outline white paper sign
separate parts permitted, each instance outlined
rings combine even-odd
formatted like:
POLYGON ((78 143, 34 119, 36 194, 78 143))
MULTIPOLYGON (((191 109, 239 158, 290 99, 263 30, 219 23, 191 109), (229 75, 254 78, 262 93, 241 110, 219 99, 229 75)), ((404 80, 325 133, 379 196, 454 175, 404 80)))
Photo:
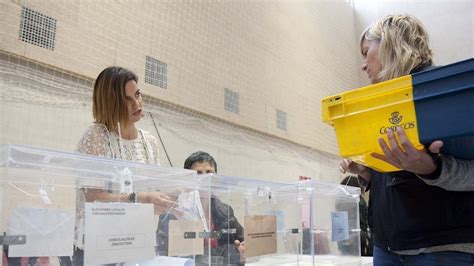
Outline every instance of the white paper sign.
POLYGON ((349 232, 348 217, 348 213, 344 211, 340 211, 336 212, 331 212, 332 230, 332 241, 341 241, 349 239, 349 232))
POLYGON ((153 204, 115 203, 85 203, 85 232, 84 259, 86 265, 97 264, 116 263, 130 261, 145 260, 153 258, 156 255, 154 250, 156 239, 156 226, 154 216, 154 208, 153 204))
POLYGON ((9 246, 9 257, 30 257, 53 256, 72 256, 73 250, 75 216, 74 212, 68 212, 61 210, 42 208, 33 208, 21 207, 13 211, 9 222, 8 235, 26 235, 26 245, 13 245, 9 246))

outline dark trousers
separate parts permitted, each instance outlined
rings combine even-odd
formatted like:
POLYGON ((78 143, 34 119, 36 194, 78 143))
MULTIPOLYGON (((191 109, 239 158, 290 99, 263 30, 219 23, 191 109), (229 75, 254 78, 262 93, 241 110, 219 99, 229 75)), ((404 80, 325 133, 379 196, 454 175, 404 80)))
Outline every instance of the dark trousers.
POLYGON ((416 266, 420 265, 427 266, 474 266, 474 254, 461 252, 448 251, 428 253, 422 253, 418 255, 400 255, 396 253, 385 250, 374 245, 373 266, 416 266))

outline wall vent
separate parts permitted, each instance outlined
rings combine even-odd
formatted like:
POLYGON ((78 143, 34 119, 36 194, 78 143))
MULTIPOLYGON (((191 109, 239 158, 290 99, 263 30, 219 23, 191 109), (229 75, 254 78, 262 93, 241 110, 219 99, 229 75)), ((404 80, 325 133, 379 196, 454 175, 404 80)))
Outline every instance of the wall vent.
POLYGON ((276 112, 276 122, 277 128, 278 128, 282 130, 287 130, 287 113, 281 110, 277 109, 276 112))
POLYGON ((167 89, 167 64, 156 59, 148 56, 146 57, 145 72, 145 83, 151 84, 160 87, 164 89, 167 89))
POLYGON ((224 97, 225 95, 224 104, 224 109, 228 111, 233 112, 238 114, 239 112, 239 93, 226 88, 225 87, 224 97))
POLYGON ((53 18, 40 13, 28 8, 24 7, 22 9, 19 36, 20 40, 37 46, 51 50, 54 50, 55 46, 55 40, 56 32, 57 20, 53 18))

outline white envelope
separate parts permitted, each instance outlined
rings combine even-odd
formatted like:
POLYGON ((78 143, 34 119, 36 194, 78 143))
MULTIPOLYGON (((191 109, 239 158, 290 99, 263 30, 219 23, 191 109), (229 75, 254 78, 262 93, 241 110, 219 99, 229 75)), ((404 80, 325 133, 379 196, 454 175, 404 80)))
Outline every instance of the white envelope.
POLYGON ((9 257, 30 257, 53 256, 72 256, 73 252, 74 231, 75 217, 75 213, 62 210, 43 208, 21 207, 14 209, 11 215, 7 232, 10 235, 26 235, 26 245, 13 245, 9 246, 9 257))

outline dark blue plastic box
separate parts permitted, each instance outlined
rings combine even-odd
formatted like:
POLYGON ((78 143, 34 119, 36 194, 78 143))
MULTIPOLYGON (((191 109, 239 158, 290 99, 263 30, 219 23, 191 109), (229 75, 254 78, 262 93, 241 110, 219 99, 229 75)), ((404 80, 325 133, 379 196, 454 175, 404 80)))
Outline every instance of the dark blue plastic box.
POLYGON ((444 154, 448 154, 460 159, 474 159, 474 58, 463 61, 413 74, 412 79, 414 100, 418 126, 418 131, 420 142, 427 145, 436 140, 444 140, 444 145, 441 152, 444 154))

